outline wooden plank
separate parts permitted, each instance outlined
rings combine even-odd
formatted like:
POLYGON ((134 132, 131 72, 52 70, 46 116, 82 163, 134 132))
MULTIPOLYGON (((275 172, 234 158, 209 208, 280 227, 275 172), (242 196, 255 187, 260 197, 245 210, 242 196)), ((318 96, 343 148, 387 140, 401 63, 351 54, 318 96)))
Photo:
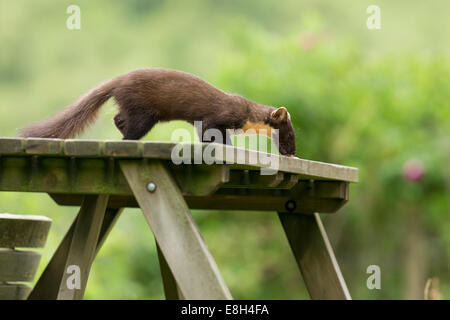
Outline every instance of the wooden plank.
POLYGON ((28 138, 25 143, 24 150, 26 154, 35 155, 48 155, 46 156, 55 155, 63 155, 63 150, 64 140, 58 139, 52 139, 32 138, 28 138))
POLYGON ((299 181, 291 190, 291 194, 293 195, 297 194, 320 199, 338 199, 347 201, 349 198, 349 183, 341 181, 330 181, 310 180, 308 181, 299 181))
MULTIPOLYGON (((339 180, 351 182, 358 182, 358 169, 351 167, 302 159, 295 157, 289 157, 273 155, 269 155, 250 150, 219 144, 211 144, 203 143, 200 147, 202 150, 202 154, 205 154, 205 148, 212 148, 207 145, 214 145, 217 149, 213 157, 216 164, 226 163, 231 164, 232 169, 270 168, 271 163, 264 163, 265 160, 264 155, 271 157, 272 164, 278 165, 278 171, 294 173, 299 175, 301 179, 308 178, 308 179, 339 180), (239 157, 236 155, 240 153, 239 157), (251 161, 256 160, 256 162, 251 161)), ((154 150, 155 156, 162 159, 171 159, 171 154, 173 147, 177 144, 171 143, 165 143, 145 142, 144 149, 154 150), (157 144, 152 147, 151 144, 157 144)), ((189 154, 192 162, 194 158, 196 144, 191 144, 189 154)), ((144 157, 154 157, 150 151, 148 154, 144 153, 144 157)))
POLYGON ((65 140, 64 147, 64 154, 68 156, 79 157, 100 157, 103 155, 104 141, 86 140, 65 140))
POLYGON ((312 299, 340 299, 350 300, 351 298, 349 293, 332 248, 320 218, 319 214, 309 215, 301 215, 283 212, 279 212, 279 217, 296 260, 304 279, 306 285, 312 299))
POLYGON ((69 194, 114 194, 131 195, 131 191, 120 170, 115 165, 114 159, 95 159, 75 158, 53 157, 48 158, 44 157, 10 157, 1 159, 0 166, 0 190, 5 191, 36 192, 66 193, 69 194))
POLYGON ((103 154, 106 156, 121 158, 121 157, 130 158, 142 158, 142 149, 143 147, 141 141, 107 141, 104 143, 104 147, 103 154))
POLYGON ((3 155, 21 155, 25 154, 24 147, 25 141, 24 139, 16 138, 0 138, 0 156, 3 155))
POLYGON ((333 198, 347 200, 349 199, 349 182, 323 181, 313 181, 314 187, 310 189, 312 196, 323 198, 333 198))
MULTIPOLYGON (((87 158, 42 157, 35 156, 31 157, 6 157, 0 158, 0 191, 38 192, 70 194, 94 194, 131 195, 132 193, 117 165, 114 158, 99 158, 95 159, 87 158)), ((184 195, 205 195, 215 191, 219 186, 227 187, 227 177, 225 173, 229 170, 229 166, 219 165, 186 165, 180 166, 170 165, 169 168, 173 173, 184 195), (189 168, 193 168, 190 174, 189 168)), ((285 189, 294 188, 298 190, 297 186, 305 181, 298 181, 299 175, 284 173, 284 180, 277 185, 277 177, 281 176, 281 172, 273 176, 262 176, 255 170, 238 173, 232 173, 231 182, 228 187, 243 188, 264 188, 285 189), (244 172, 248 172, 250 181, 246 181, 239 177, 237 182, 235 177, 240 175, 244 176, 244 172)), ((328 181, 331 188, 336 181, 328 181)), ((319 188, 326 185, 324 180, 319 188)), ((307 189, 301 185, 300 189, 307 189)))
MULTIPOLYGON (((301 179, 306 179, 339 180, 351 182, 358 182, 358 169, 351 167, 302 159, 295 157, 289 157, 273 155, 269 155, 273 165, 278 165, 278 171, 293 173, 299 175, 301 179)), ((269 168, 271 163, 265 163, 264 153, 260 153, 255 151, 218 144, 211 144, 203 143, 200 147, 204 156, 206 148, 212 148, 207 145, 214 145, 216 151, 213 155, 214 163, 220 164, 223 163, 231 164, 231 169, 244 169, 269 168), (239 152, 241 156, 236 156, 239 152), (251 161, 256 160, 256 162, 251 161)), ((144 150, 152 150, 142 155, 146 157, 164 159, 172 159, 171 155, 173 148, 176 144, 172 143, 166 143, 144 142, 144 150)), ((194 159, 196 144, 191 144, 189 154, 192 163, 194 159)))
MULTIPOLYGON (((39 300, 53 300, 57 298, 60 285, 64 273, 69 250, 78 218, 77 216, 55 252, 51 260, 42 274, 35 286, 28 299, 39 300)), ((108 208, 105 213, 95 251, 96 255, 101 248, 114 225, 122 212, 122 208, 116 209, 108 208)))
POLYGON ((176 281, 162 253, 160 247, 155 240, 156 244, 158 257, 163 285, 166 300, 180 300, 180 297, 182 297, 181 293, 178 288, 176 281))
POLYGON ((38 267, 41 256, 40 254, 34 251, 17 250, 4 248, 0 248, 0 282, 13 281, 31 281, 33 280, 38 267))
POLYGON ((173 149, 173 147, 177 144, 169 142, 162 143, 146 142, 142 142, 143 144, 143 156, 144 158, 155 159, 159 159, 170 160, 171 158, 171 153, 173 149))
MULTIPOLYGON (((114 158, 100 158, 94 159, 88 158, 36 157, 8 157, 0 160, 0 191, 39 192, 65 194, 84 194, 133 195, 114 158)), ((197 166, 182 166, 169 166, 176 176, 180 187, 184 195, 206 195, 212 193, 228 180, 228 167, 223 165, 197 166)), ((148 161, 146 158, 138 161, 148 161)))
MULTIPOLYGON (((252 211, 285 211, 287 203, 294 201, 296 206, 293 212, 298 213, 312 214, 314 212, 319 210, 323 213, 334 213, 342 207, 347 202, 346 200, 330 198, 316 198, 303 195, 295 197, 281 194, 277 195, 273 194, 253 194, 243 190, 248 193, 240 194, 236 193, 224 194, 216 194, 208 196, 185 196, 184 198, 189 208, 193 209, 208 210, 229 210, 252 211)), ((112 196, 108 204, 109 208, 134 207, 140 207, 133 196, 112 196)), ((82 200, 82 196, 78 195, 50 194, 53 200, 60 205, 71 206, 79 206, 82 200)))
POLYGON ((186 197, 186 202, 191 209, 212 210, 229 210, 252 211, 285 211, 288 204, 293 203, 295 206, 294 213, 310 214, 319 209, 324 213, 334 213, 342 207, 346 202, 339 199, 324 199, 301 196, 296 198, 289 197, 280 195, 281 196, 254 195, 250 193, 240 195, 236 194, 218 194, 208 197, 186 197))
POLYGON ((27 285, 23 284, 18 284, 0 283, 0 300, 22 300, 26 299, 29 294, 31 290, 31 287, 27 285))
MULTIPOLYGON (((351 167, 308 160, 292 157, 270 155, 272 164, 278 164, 278 171, 287 172, 298 174, 301 179, 309 179, 338 180, 350 182, 358 182, 358 169, 351 167)), ((163 159, 168 160, 172 159, 172 153, 175 143, 128 141, 107 141, 104 146, 103 154, 99 154, 100 157, 135 158, 140 158, 163 159)), ((264 153, 259 153, 255 151, 218 144, 189 144, 190 151, 189 160, 194 163, 194 154, 193 150, 200 148, 202 155, 205 155, 205 149, 213 147, 217 149, 212 158, 215 164, 230 163, 232 169, 256 169, 269 167, 270 164, 264 164, 264 153), (242 154, 242 157, 235 157, 238 153, 242 154), (251 162, 254 158, 257 162, 251 162)), ((68 150, 64 146, 64 141, 56 139, 30 139, 20 140, 26 145, 19 145, 19 141, 1 138, 0 141, 0 156, 21 153, 22 148, 28 155, 62 155, 68 150)), ((78 156, 86 156, 86 152, 83 149, 78 156)), ((77 158, 78 154, 70 153, 73 156, 77 158)))
POLYGON ((33 215, 18 215, 3 213, 0 216, 0 247, 5 247, 9 248, 18 247, 31 247, 35 248, 44 247, 51 224, 52 220, 46 217, 33 215))
POLYGON ((151 162, 147 165, 125 160, 120 162, 122 170, 151 228, 163 254, 177 282, 184 297, 188 299, 231 299, 231 295, 222 278, 215 262, 201 236, 198 229, 180 192, 172 177, 162 163, 157 161, 151 162), (151 181, 156 184, 156 190, 152 192, 147 191, 147 184, 151 181))

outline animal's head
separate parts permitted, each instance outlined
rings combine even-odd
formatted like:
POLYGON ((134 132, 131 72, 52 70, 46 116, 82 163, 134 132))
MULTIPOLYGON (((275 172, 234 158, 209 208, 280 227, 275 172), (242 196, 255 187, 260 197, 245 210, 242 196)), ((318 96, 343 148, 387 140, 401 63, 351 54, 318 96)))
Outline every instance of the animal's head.
POLYGON ((278 130, 278 150, 282 155, 291 156, 295 155, 296 151, 295 134, 290 117, 289 113, 285 107, 281 107, 272 111, 269 117, 269 123, 271 127, 278 130))

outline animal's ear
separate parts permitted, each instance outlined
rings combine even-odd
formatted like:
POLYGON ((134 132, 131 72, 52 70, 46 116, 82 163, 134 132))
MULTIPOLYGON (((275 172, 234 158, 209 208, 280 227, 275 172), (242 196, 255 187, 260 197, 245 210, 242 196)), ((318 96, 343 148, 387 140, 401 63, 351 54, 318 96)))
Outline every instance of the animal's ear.
POLYGON ((279 123, 286 122, 288 118, 288 113, 286 108, 285 107, 281 107, 271 112, 271 116, 270 117, 272 122, 275 123, 279 123))

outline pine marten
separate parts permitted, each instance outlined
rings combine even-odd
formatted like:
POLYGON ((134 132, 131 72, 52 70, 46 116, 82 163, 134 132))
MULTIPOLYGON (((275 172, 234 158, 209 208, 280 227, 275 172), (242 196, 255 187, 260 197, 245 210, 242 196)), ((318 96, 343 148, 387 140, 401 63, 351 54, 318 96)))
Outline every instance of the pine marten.
POLYGON ((278 129, 278 149, 281 154, 291 156, 296 153, 295 136, 289 113, 284 107, 277 108, 259 104, 234 94, 225 93, 195 76, 184 72, 164 69, 139 69, 106 81, 83 96, 78 101, 47 119, 27 126, 20 131, 21 137, 59 138, 63 139, 72 138, 79 134, 90 124, 94 122, 101 106, 113 96, 119 108, 119 112, 114 118, 115 125, 123 135, 123 140, 137 140, 141 138, 159 121, 184 120, 189 122, 202 121, 202 137, 205 130, 212 128, 219 129, 225 138, 227 129, 241 129, 246 130, 252 128, 256 130, 264 128, 270 133, 272 129, 278 129))

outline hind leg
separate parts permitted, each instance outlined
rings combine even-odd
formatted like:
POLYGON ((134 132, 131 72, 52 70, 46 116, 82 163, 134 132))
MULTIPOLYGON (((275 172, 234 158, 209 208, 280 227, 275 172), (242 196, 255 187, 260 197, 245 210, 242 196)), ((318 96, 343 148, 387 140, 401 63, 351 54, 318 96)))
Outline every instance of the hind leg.
POLYGON ((120 113, 118 113, 114 118, 114 122, 116 126, 122 134, 123 136, 125 133, 125 119, 124 119, 122 114, 120 113))
POLYGON ((159 120, 155 113, 145 112, 147 113, 128 115, 128 118, 124 122, 124 126, 123 131, 119 128, 123 135, 123 140, 138 140, 145 136, 159 120))

